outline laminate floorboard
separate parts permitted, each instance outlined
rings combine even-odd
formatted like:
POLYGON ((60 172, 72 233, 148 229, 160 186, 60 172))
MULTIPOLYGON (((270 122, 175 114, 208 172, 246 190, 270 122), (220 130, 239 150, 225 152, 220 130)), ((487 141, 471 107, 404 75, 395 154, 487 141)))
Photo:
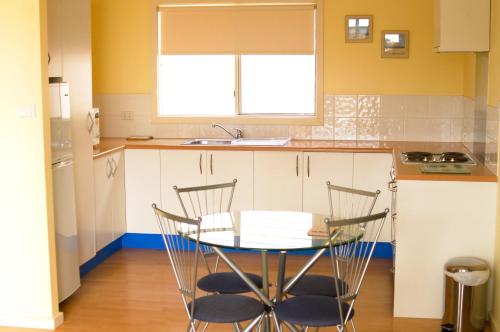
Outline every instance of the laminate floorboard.
MULTIPOLYGON (((64 324, 55 331, 62 332, 87 332, 94 331, 117 332, 149 332, 186 331, 187 319, 165 251, 156 250, 122 249, 82 278, 82 287, 60 306, 64 314, 64 324)), ((404 319, 392 317, 393 290, 393 276, 390 271, 391 260, 374 259, 370 266, 356 306, 355 320, 358 332, 407 332, 440 331, 440 320, 420 319, 404 319)), ((239 254, 229 254, 247 272, 260 273, 260 256, 256 254, 239 254)), ((287 259, 287 275, 293 274, 306 260, 307 256, 289 255, 287 259)), ((321 259, 312 271, 316 273, 330 273, 331 267, 327 257, 321 259)), ((277 255, 270 255, 270 280, 275 284, 277 267, 277 255)), ((233 331, 228 325, 210 325, 207 331, 233 331)), ((0 328, 0 332, 23 331, 43 331, 30 329, 0 328)), ((320 331, 337 331, 334 327, 320 331)))

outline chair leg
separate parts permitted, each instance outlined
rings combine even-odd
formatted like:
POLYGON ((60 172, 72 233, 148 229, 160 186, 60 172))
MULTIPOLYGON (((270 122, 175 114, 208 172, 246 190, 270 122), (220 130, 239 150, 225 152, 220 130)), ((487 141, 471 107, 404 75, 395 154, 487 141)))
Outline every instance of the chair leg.
POLYGON ((274 323, 276 330, 276 332, 280 332, 282 331, 281 328, 280 324, 275 314, 274 313, 272 314, 274 323))
POLYGON ((354 319, 351 319, 351 323, 353 330, 353 332, 356 332, 356 327, 355 326, 354 319))
POLYGON ((209 324, 210 323, 206 322, 201 332, 205 332, 209 324))
POLYGON ((189 321, 186 332, 196 332, 199 324, 194 321, 189 321))

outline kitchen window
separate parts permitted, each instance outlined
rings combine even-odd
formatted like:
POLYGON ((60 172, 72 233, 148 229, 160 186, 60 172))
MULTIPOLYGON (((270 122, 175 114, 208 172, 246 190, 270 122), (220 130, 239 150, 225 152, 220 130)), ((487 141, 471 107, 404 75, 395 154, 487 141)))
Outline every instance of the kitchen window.
POLYGON ((209 122, 216 121, 239 123, 283 123, 320 124, 322 119, 322 29, 320 16, 322 1, 311 3, 288 1, 271 3, 256 2, 235 4, 221 3, 215 5, 207 3, 189 4, 166 4, 158 7, 157 101, 157 106, 154 118, 157 122, 209 122))

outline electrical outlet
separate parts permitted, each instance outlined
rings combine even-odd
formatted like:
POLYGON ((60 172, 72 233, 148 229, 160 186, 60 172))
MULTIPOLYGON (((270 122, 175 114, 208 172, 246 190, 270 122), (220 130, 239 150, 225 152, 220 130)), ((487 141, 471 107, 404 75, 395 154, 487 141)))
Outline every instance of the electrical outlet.
POLYGON ((121 119, 124 120, 133 120, 134 118, 134 112, 132 111, 122 111, 121 114, 121 119))

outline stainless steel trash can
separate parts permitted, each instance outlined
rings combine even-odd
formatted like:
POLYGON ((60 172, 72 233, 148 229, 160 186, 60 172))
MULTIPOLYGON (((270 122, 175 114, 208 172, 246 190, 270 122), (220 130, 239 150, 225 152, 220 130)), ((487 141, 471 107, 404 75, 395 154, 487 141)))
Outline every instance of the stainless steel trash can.
POLYGON ((445 310, 442 322, 442 332, 454 331, 457 332, 478 332, 484 330, 487 314, 486 302, 487 298, 487 282, 489 278, 489 267, 488 263, 481 259, 470 257, 460 257, 452 259, 445 264, 445 310))

